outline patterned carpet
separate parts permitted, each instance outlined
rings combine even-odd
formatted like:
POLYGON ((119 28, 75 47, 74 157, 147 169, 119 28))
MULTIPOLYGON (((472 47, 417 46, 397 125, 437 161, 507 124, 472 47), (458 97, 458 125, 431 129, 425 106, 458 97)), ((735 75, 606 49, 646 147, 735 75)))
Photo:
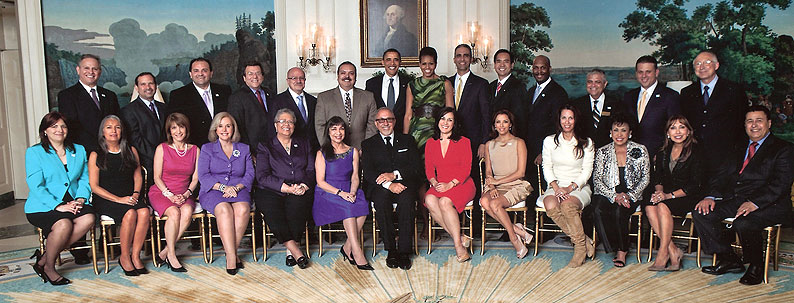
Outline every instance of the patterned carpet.
POLYGON ((612 267, 611 256, 600 252, 595 260, 575 269, 565 267, 572 253, 569 248, 544 247, 538 256, 517 260, 512 249, 505 247, 489 247, 483 257, 477 252, 471 262, 457 263, 450 246, 437 246, 432 254, 416 256, 411 270, 388 269, 385 265, 385 253, 381 253, 372 261, 375 271, 360 271, 340 258, 337 246, 333 246, 320 258, 314 253, 311 267, 303 269, 285 267, 283 250, 272 250, 267 261, 252 262, 250 255, 244 255, 246 267, 236 276, 227 275, 223 266, 225 262, 222 255, 209 266, 195 252, 183 261, 189 272, 182 274, 171 273, 166 267, 154 268, 148 263, 151 274, 137 277, 125 277, 114 261, 108 274, 94 275, 90 266, 76 266, 70 262, 58 269, 74 283, 68 286, 55 287, 43 283, 33 273, 28 260, 20 257, 21 251, 9 259, 9 254, 0 255, 0 283, 0 300, 21 302, 537 302, 794 302, 794 286, 791 282, 792 270, 784 267, 770 274, 770 285, 746 286, 738 284, 739 273, 716 277, 701 273, 691 256, 685 259, 686 270, 672 273, 647 272, 648 263, 638 264, 630 258, 627 267, 620 269, 612 267))

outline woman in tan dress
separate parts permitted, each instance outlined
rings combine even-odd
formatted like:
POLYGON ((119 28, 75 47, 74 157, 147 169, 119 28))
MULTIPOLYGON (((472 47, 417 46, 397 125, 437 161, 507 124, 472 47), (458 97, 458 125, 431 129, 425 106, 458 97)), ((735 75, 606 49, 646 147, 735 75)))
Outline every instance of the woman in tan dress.
POLYGON ((513 206, 520 202, 524 201, 533 189, 527 181, 522 179, 524 177, 527 158, 527 150, 524 141, 513 134, 512 122, 515 116, 509 111, 504 109, 496 112, 493 118, 493 129, 491 137, 496 137, 486 143, 485 163, 486 169, 485 188, 480 200, 481 207, 489 215, 497 220, 506 230, 519 258, 524 258, 528 252, 526 245, 530 243, 532 237, 520 223, 513 224, 505 209, 513 206))

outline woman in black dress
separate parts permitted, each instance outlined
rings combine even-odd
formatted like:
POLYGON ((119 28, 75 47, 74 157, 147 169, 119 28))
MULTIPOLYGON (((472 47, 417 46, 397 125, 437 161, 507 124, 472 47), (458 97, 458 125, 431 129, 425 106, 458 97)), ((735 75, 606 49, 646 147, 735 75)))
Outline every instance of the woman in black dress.
POLYGON ((116 115, 109 115, 102 120, 98 137, 100 149, 91 153, 88 160, 89 180, 93 193, 93 203, 98 214, 111 217, 120 228, 119 232, 121 251, 118 261, 122 269, 127 276, 133 276, 149 273, 140 258, 140 254, 148 232, 150 220, 150 210, 143 201, 138 201, 142 184, 142 178, 138 152, 126 140, 121 120, 116 115))

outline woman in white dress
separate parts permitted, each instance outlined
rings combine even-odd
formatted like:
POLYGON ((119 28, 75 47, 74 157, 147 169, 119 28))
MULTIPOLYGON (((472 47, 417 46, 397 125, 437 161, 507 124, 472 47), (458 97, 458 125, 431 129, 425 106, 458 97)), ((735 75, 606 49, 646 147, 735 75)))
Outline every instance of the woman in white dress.
POLYGON ((584 131, 576 123, 579 117, 579 112, 574 106, 567 104, 559 108, 557 133, 546 137, 543 142, 542 155, 542 162, 544 178, 549 186, 541 198, 547 214, 570 238, 574 246, 574 254, 568 266, 577 267, 583 264, 586 256, 592 256, 595 250, 591 239, 585 236, 582 225, 581 216, 582 209, 590 203, 592 191, 587 183, 592 173, 594 158, 594 143, 584 135, 584 131))

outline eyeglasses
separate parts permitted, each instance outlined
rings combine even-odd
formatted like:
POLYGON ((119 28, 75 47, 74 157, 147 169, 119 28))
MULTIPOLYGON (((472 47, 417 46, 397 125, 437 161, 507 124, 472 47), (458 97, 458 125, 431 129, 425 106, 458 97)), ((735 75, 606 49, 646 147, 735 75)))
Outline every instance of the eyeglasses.
POLYGON ((263 73, 261 72, 248 72, 247 71, 246 76, 263 76, 263 73))
POLYGON ((706 60, 704 61, 699 61, 694 63, 695 68, 696 67, 700 67, 702 65, 709 66, 713 64, 714 62, 711 60, 706 60))
POLYGON ((291 120, 288 120, 283 119, 275 121, 280 124, 288 124, 293 125, 295 122, 291 120))
POLYGON ((380 118, 374 120, 378 123, 393 123, 397 120, 393 117, 389 117, 391 118, 380 118))
POLYGON ((299 80, 304 81, 307 79, 304 77, 289 77, 286 79, 294 81, 299 80))

